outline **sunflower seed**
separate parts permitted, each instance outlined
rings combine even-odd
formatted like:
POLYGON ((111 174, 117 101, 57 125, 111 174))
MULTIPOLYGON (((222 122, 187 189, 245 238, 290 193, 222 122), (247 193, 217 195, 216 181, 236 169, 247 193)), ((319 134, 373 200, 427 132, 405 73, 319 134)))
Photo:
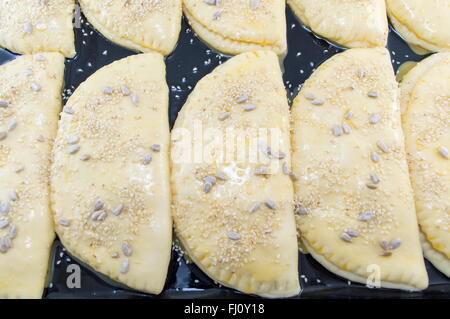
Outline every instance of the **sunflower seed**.
POLYGON ((119 271, 120 271, 120 273, 124 274, 128 272, 129 268, 129 262, 127 258, 126 260, 125 260, 121 263, 119 271))
POLYGON ((372 189, 372 190, 377 189, 378 186, 376 184, 370 183, 368 183, 366 184, 367 188, 372 189))
POLYGON ((353 112, 352 110, 348 110, 344 115, 344 118, 348 120, 349 118, 350 120, 353 116, 353 112))
POLYGON ((228 180, 228 178, 223 172, 217 171, 215 175, 216 178, 220 180, 224 181, 228 180))
POLYGON ((352 240, 353 240, 351 236, 345 232, 343 233, 339 236, 341 240, 345 241, 346 242, 352 242, 352 240))
POLYGON ((391 241, 389 245, 389 249, 391 250, 396 249, 402 244, 402 240, 399 238, 398 238, 391 240, 391 241))
POLYGON ((213 176, 206 176, 204 179, 204 183, 209 183, 213 185, 216 184, 217 181, 215 177, 213 176))
POLYGON ((271 200, 267 200, 263 203, 265 203, 266 207, 272 210, 276 210, 276 204, 271 200))
POLYGON ((124 208, 124 205, 122 204, 117 205, 114 209, 113 207, 112 214, 114 214, 116 216, 120 215, 122 212, 124 208))
POLYGON ((144 157, 142 161, 144 165, 147 165, 151 163, 152 159, 152 155, 151 154, 148 154, 144 155, 144 157))
POLYGON ((160 152, 161 148, 160 144, 154 144, 150 146, 150 149, 155 152, 160 152))
POLYGON ((110 86, 106 86, 102 88, 102 93, 106 95, 111 95, 113 92, 113 88, 110 86))
POLYGON ((132 98, 132 103, 136 105, 139 103, 139 96, 137 94, 133 94, 131 100, 132 98))
POLYGON ((4 220, 0 220, 0 229, 7 228, 5 227, 9 226, 9 221, 6 219, 2 219, 4 220))
POLYGON ((351 229, 349 229, 345 232, 350 236, 353 237, 357 237, 359 236, 359 232, 355 230, 351 229))
POLYGON ((371 154, 371 159, 374 163, 378 163, 379 162, 379 158, 378 154, 374 151, 372 151, 371 154))
POLYGON ((236 240, 240 239, 240 235, 237 233, 233 231, 229 231, 231 232, 228 232, 228 238, 232 240, 236 240))
POLYGON ((72 115, 73 113, 74 115, 74 112, 72 108, 68 106, 64 106, 63 111, 64 113, 72 115))
POLYGON ((249 96, 247 95, 243 95, 241 96, 235 101, 239 104, 247 102, 249 100, 249 96))
POLYGON ((38 84, 33 82, 33 83, 30 84, 30 89, 35 92, 37 92, 41 90, 41 85, 38 84))
POLYGON ((438 151, 441 156, 446 159, 449 159, 449 152, 446 148, 441 146, 442 147, 439 147, 438 151))
POLYGON ((243 108, 243 110, 247 112, 256 109, 256 106, 253 104, 245 104, 243 108))
POLYGON ((338 125, 333 125, 332 130, 333 135, 337 137, 342 136, 343 133, 341 127, 338 125))
POLYGON ((79 137, 77 136, 72 136, 74 137, 70 137, 68 140, 68 144, 75 144, 79 142, 79 137))
POLYGON ((378 142, 377 140, 377 145, 380 150, 384 153, 388 153, 389 152, 389 148, 387 146, 383 141, 379 140, 378 142))
POLYGON ((302 215, 307 215, 308 213, 308 209, 303 205, 299 203, 298 202, 295 206, 295 211, 294 209, 295 214, 302 215))
POLYGON ((67 149, 69 154, 73 154, 77 153, 80 149, 80 145, 78 144, 73 144, 75 145, 70 145, 67 149))
POLYGON ((378 123, 381 119, 381 116, 377 113, 372 114, 369 118, 369 122, 370 124, 374 124, 378 123))
POLYGON ((270 175, 268 167, 264 166, 260 166, 255 168, 255 175, 270 175))
POLYGON ((17 128, 18 124, 16 120, 12 120, 7 124, 9 125, 7 127, 8 131, 12 131, 17 128))
POLYGON ((231 116, 231 113, 229 112, 225 112, 218 115, 218 120, 223 121, 231 116))
POLYGON ((374 173, 370 175, 370 179, 374 184, 378 184, 380 181, 380 180, 377 174, 374 173))
POLYGON ((128 257, 132 255, 132 249, 130 244, 126 242, 125 241, 122 245, 122 251, 124 255, 128 257))
POLYGON ((19 166, 15 168, 14 171, 15 173, 19 173, 23 171, 25 168, 24 166, 19 166))
POLYGON ((313 94, 306 94, 304 95, 306 99, 311 100, 315 100, 315 95, 313 94))
POLYGON ((358 218, 359 221, 368 221, 373 219, 374 217, 374 213, 371 211, 365 211, 359 215, 358 218))
POLYGON ((249 213, 253 213, 260 209, 260 203, 256 202, 257 203, 252 204, 248 210, 249 213))
POLYGON ((85 161, 87 161, 92 157, 88 154, 84 154, 80 156, 80 160, 85 161))
POLYGON ((0 100, 0 107, 5 108, 7 108, 9 105, 9 103, 3 100, 0 100))
POLYGON ((344 133, 346 134, 350 134, 351 130, 350 126, 346 123, 343 123, 342 128, 344 133))
POLYGON ((9 213, 11 208, 9 202, 2 202, 4 203, 0 203, 0 214, 7 214, 9 213))
POLYGON ((372 91, 368 93, 368 96, 372 98, 377 98, 379 96, 377 91, 372 91))
POLYGON ((99 211, 95 211, 91 216, 91 219, 94 221, 103 221, 107 216, 106 212, 102 210, 97 210, 99 211))
POLYGON ((7 132, 2 131, 1 133, 0 131, 0 141, 1 141, 5 139, 6 139, 7 135, 7 132))
POLYGON ((14 239, 17 235, 18 229, 17 231, 17 226, 15 225, 11 225, 10 230, 9 228, 8 236, 10 239, 14 239))
POLYGON ((129 96, 131 93, 130 89, 126 86, 125 85, 121 86, 121 91, 124 96, 129 96))
POLYGON ((212 188, 212 184, 210 183, 204 183, 203 188, 203 189, 205 193, 209 193, 210 192, 212 188))
POLYGON ((321 98, 319 98, 314 100, 311 102, 314 106, 315 105, 319 106, 324 104, 325 102, 325 100, 321 98))
POLYGON ((27 35, 31 34, 33 29, 31 23, 25 23, 23 26, 23 33, 27 34, 27 35))
POLYGON ((17 201, 19 199, 18 195, 16 191, 12 191, 8 194, 8 198, 12 201, 17 201))
POLYGON ((61 226, 66 227, 70 226, 70 222, 66 219, 60 219, 58 222, 61 226))

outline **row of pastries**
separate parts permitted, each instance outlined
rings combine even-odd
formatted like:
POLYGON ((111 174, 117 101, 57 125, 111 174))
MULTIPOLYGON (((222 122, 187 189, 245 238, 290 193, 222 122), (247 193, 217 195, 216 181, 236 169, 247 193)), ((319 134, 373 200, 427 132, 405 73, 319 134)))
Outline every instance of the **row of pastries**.
MULTIPOLYGON (((423 254, 444 274, 449 275, 450 109, 449 101, 450 57, 448 53, 438 53, 426 59, 409 72, 398 88, 386 48, 355 48, 336 55, 319 67, 303 86, 290 112, 275 47, 270 50, 253 50, 232 58, 199 81, 181 111, 171 133, 167 117, 169 105, 163 51, 135 55, 115 62, 99 70, 78 87, 61 111, 64 58, 60 53, 39 53, 22 56, 0 67, 0 291, 0 298, 37 298, 42 295, 54 230, 70 253, 99 272, 132 288, 156 294, 163 290, 171 254, 172 225, 188 257, 215 281, 246 293, 270 297, 296 296, 300 289, 298 274, 298 247, 309 253, 327 269, 349 280, 365 283, 373 265, 377 266, 381 287, 420 291, 429 285, 423 254), (236 139, 229 140, 229 130, 240 133, 236 139)), ((200 7, 229 6, 236 11, 242 1, 196 1, 200 7)), ((280 2, 250 1, 252 10, 280 2)), ((148 1, 156 11, 166 8, 157 1, 148 1)), ((140 5, 141 1, 124 1, 123 7, 140 5)), ((53 1, 40 1, 39 5, 51 5, 53 1)), ((105 1, 105 5, 117 5, 118 1, 105 1)), ((240 45, 228 43, 231 51, 240 45)), ((107 34, 89 18, 103 34, 107 34)))
MULTIPOLYGON (((78 0, 80 5, 89 22, 108 39, 130 49, 142 52, 156 51, 164 55, 170 54, 176 45, 181 26, 182 11, 186 16, 190 24, 200 37, 218 51, 233 55, 252 50, 269 49, 281 56, 287 52, 285 7, 287 2, 302 23, 318 35, 347 48, 386 46, 388 34, 388 15, 393 26, 409 43, 433 52, 448 51, 450 47, 450 32, 446 22, 450 12, 450 5, 447 0, 309 0, 129 0, 78 0)), ((77 13, 75 19, 79 19, 79 10, 75 10, 75 0, 3 0, 0 4, 0 46, 22 54, 30 54, 44 51, 61 53, 70 58, 76 56, 72 23, 74 9, 77 13)))

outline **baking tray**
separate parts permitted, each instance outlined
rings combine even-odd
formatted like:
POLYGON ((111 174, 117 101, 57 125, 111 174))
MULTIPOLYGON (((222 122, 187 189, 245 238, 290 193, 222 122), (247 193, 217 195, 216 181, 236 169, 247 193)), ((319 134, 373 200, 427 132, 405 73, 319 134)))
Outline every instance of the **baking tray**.
MULTIPOLYGON (((52 249, 48 279, 48 284, 43 297, 51 299, 66 298, 173 298, 255 298, 216 284, 192 263, 187 264, 177 245, 173 245, 172 256, 164 291, 157 296, 142 293, 113 282, 72 257, 62 246, 57 238, 52 249), (81 274, 81 287, 69 289, 67 285, 69 273, 67 267, 72 264, 80 265, 81 274)), ((302 291, 298 298, 450 298, 450 280, 426 261, 426 265, 430 280, 430 287, 422 292, 409 292, 386 289, 371 289, 361 284, 353 283, 326 270, 311 257, 300 253, 299 258, 299 272, 302 291)), ((229 58, 211 49, 198 38, 183 17, 182 29, 177 47, 171 55, 166 58, 167 78, 170 94, 169 120, 172 128, 178 112, 199 80, 229 58)), ((343 49, 316 36, 300 24, 288 6, 286 10, 287 19, 288 54, 282 62, 284 74, 283 78, 290 104, 304 82, 320 64, 343 49)), ((136 53, 114 44, 100 35, 81 15, 81 28, 75 28, 77 56, 73 59, 66 60, 65 83, 63 94, 64 104, 80 83, 100 68, 117 60, 136 53)), ((421 61, 426 56, 416 55, 392 29, 389 34, 388 47, 391 54, 393 67, 396 71, 404 61, 421 61)), ((8 51, 0 49, 0 64, 12 60, 17 56, 8 51)))

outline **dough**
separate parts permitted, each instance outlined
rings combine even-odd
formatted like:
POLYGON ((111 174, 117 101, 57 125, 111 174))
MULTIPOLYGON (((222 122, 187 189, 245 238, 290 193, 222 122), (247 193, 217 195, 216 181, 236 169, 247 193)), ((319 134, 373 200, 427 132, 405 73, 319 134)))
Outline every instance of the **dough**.
POLYGON ((388 26, 385 2, 381 0, 288 0, 288 3, 301 22, 318 35, 338 44, 349 48, 386 46, 388 34, 388 26))
POLYGON ((404 106, 403 123, 412 184, 415 194, 415 203, 419 224, 423 234, 424 255, 443 273, 450 277, 450 162, 448 153, 450 149, 450 98, 448 94, 450 90, 450 53, 439 53, 429 57, 420 63, 406 75, 401 85, 402 93, 402 102, 404 106))
POLYGON ((388 15, 392 24, 405 40, 412 44, 417 45, 431 51, 450 51, 450 29, 448 26, 448 19, 450 15, 450 1, 446 0, 387 0, 388 15))
POLYGON ((165 283, 171 252, 172 223, 170 213, 169 169, 168 149, 169 145, 168 104, 168 90, 165 80, 165 67, 162 54, 154 53, 131 56, 113 63, 99 70, 78 87, 65 106, 61 118, 54 149, 54 160, 51 171, 52 205, 57 233, 69 252, 101 273, 132 288, 154 294, 160 293, 165 283))
POLYGON ((74 35, 72 22, 75 5, 75 0, 2 0, 0 3, 0 46, 17 53, 24 54, 29 54, 41 52, 58 52, 69 58, 75 57, 74 35))
POLYGON ((58 53, 44 53, 36 55, 25 55, 0 66, 0 298, 41 298, 46 280, 50 252, 54 236, 53 224, 49 206, 49 174, 51 150, 57 127, 58 116, 61 106, 61 94, 64 70, 64 57, 58 53))
POLYGON ((83 12, 91 24, 107 38, 113 42, 136 51, 146 52, 157 51, 164 55, 170 54, 176 45, 180 31, 182 14, 182 0, 80 0, 83 12))
POLYGON ((353 281, 390 288, 421 290, 427 288, 428 280, 421 249, 413 196, 408 173, 398 100, 399 94, 388 51, 383 48, 368 49, 350 49, 333 57, 322 65, 304 85, 294 103, 292 111, 293 123, 293 171, 299 178, 294 184, 296 195, 296 215, 299 234, 312 256, 328 269, 340 276, 353 281), (379 276, 380 282, 371 282, 379 276))
POLYGON ((172 169, 173 213, 176 232, 190 258, 209 276, 217 282, 245 293, 271 297, 287 297, 299 294, 298 267, 298 251, 293 210, 293 189, 289 175, 284 173, 290 166, 289 109, 277 57, 273 52, 265 50, 245 53, 233 58, 217 68, 199 82, 179 114, 172 133, 172 169))
POLYGON ((285 7, 285 1, 275 0, 221 0, 217 1, 191 0, 183 0, 183 6, 185 14, 194 30, 202 39, 215 49, 223 53, 233 55, 252 50, 269 49, 280 55, 285 54, 287 49, 285 7))

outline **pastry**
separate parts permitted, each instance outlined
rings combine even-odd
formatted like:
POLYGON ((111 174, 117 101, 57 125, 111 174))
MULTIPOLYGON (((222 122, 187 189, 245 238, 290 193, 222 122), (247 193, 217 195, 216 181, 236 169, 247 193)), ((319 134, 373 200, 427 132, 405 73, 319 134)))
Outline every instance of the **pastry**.
POLYGON ((318 35, 347 48, 387 46, 388 26, 385 2, 380 0, 288 0, 288 3, 300 21, 318 35))
POLYGON ((403 124, 412 185, 415 193, 415 203, 419 223, 422 233, 424 255, 437 268, 446 275, 450 277, 450 162, 449 158, 450 144, 450 99, 448 95, 450 91, 450 53, 438 53, 422 61, 406 75, 401 85, 402 95, 402 103, 404 107, 403 124))
POLYGON ((147 52, 156 51, 164 55, 170 54, 176 45, 180 31, 182 14, 182 0, 80 0, 83 12, 91 24, 108 39, 120 45, 136 51, 147 52))
POLYGON ((268 297, 287 297, 299 294, 297 241, 293 211, 293 191, 290 172, 289 109, 277 56, 268 50, 246 52, 233 58, 217 68, 199 82, 180 112, 172 132, 171 160, 172 170, 171 180, 173 196, 173 214, 176 233, 188 255, 204 272, 216 282, 243 292, 268 297))
POLYGON ((54 159, 51 171, 51 198, 56 230, 63 244, 71 254, 101 273, 132 288, 154 294, 160 293, 164 285, 171 253, 172 224, 170 213, 169 168, 168 150, 169 142, 168 105, 168 88, 165 81, 165 66, 162 55, 154 52, 126 57, 99 70, 80 85, 69 99, 63 110, 53 151, 54 159))
POLYGON ((71 0, 4 0, 0 2, 0 46, 17 53, 24 54, 29 54, 41 52, 58 52, 69 58, 75 57, 74 33, 72 23, 75 1, 71 0))
POLYGON ((292 107, 293 129, 293 170, 298 179, 294 184, 296 199, 295 211, 299 233, 310 254, 328 270, 344 278, 373 286, 411 290, 421 290, 427 288, 428 282, 420 242, 412 189, 410 184, 400 117, 399 94, 388 51, 383 48, 362 48, 348 50, 333 57, 320 66, 303 86, 292 107))
POLYGON ((223 53, 233 55, 252 50, 268 49, 273 51, 279 55, 285 54, 287 49, 285 7, 285 1, 277 0, 183 0, 183 6, 184 12, 195 32, 207 43, 215 49, 223 53))
POLYGON ((389 17, 391 22, 397 31, 408 42, 434 52, 450 50, 450 29, 447 21, 450 14, 450 2, 447 0, 387 0, 386 3, 389 17))
POLYGON ((49 173, 52 144, 56 134, 58 117, 61 106, 61 94, 64 70, 64 57, 58 53, 44 53, 35 55, 25 55, 0 66, 0 298, 41 298, 45 287, 51 247, 54 237, 53 223, 49 206, 49 173))

